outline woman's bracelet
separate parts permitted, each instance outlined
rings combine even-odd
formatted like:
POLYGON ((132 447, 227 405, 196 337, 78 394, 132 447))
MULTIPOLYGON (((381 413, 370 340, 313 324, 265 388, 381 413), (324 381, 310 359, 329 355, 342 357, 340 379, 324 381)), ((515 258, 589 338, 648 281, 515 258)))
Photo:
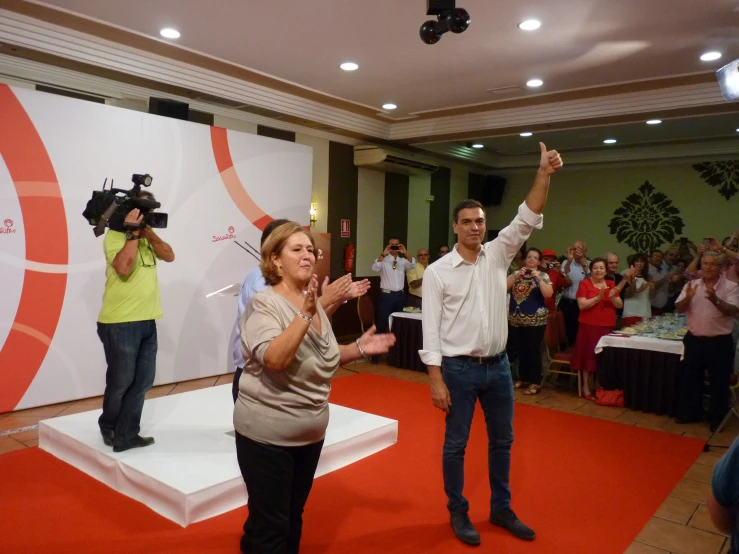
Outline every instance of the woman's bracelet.
POLYGON ((305 321, 309 323, 311 323, 313 319, 313 317, 308 317, 301 313, 303 312, 299 311, 298 310, 297 315, 305 321))
POLYGON ((356 344, 361 357, 366 359, 367 357, 363 349, 360 344, 359 338, 357 339, 356 340, 356 344))

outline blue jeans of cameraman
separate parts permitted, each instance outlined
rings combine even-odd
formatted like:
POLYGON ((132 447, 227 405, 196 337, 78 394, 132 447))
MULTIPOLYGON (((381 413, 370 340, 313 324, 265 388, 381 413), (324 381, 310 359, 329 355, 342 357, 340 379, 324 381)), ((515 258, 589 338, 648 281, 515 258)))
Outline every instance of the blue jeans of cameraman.
POLYGON ((447 507, 451 513, 468 513, 469 503, 463 495, 464 481, 464 457, 476 404, 479 399, 485 417, 488 439, 488 465, 491 494, 490 508, 491 513, 510 508, 511 494, 509 486, 510 458, 513 435, 512 429, 514 397, 510 367, 507 355, 503 354, 490 363, 478 363, 458 358, 444 357, 442 363, 442 377, 450 393, 451 405, 446 417, 446 428, 443 452, 443 475, 445 492, 448 497, 447 507))
POLYGON ((97 332, 103 344, 107 364, 106 383, 103 405, 103 412, 98 421, 102 432, 114 431, 114 446, 124 446, 133 441, 140 431, 140 422, 146 393, 151 389, 155 376, 157 347, 158 349, 156 324, 154 320, 107 324, 97 323, 97 332))

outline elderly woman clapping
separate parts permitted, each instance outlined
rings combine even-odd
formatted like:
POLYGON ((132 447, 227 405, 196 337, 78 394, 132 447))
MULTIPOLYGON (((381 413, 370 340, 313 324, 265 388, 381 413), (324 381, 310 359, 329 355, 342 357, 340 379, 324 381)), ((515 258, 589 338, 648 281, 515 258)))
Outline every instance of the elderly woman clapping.
POLYGON ((302 528, 302 515, 314 478, 329 420, 328 398, 332 379, 339 366, 367 356, 386 353, 396 340, 392 334, 376 335, 374 327, 350 345, 338 345, 327 316, 317 299, 318 280, 315 275, 315 246, 312 238, 298 223, 290 222, 275 229, 261 248, 261 268, 268 287, 252 298, 240 323, 245 368, 239 384, 239 395, 234 412, 237 458, 249 495, 249 514, 241 541, 241 552, 298 552, 302 528))

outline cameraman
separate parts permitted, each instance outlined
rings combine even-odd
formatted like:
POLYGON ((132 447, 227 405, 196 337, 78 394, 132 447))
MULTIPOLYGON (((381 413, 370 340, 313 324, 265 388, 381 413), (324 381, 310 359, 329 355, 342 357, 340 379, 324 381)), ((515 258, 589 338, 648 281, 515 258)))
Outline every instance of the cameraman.
MULTIPOLYGON (((175 258, 172 248, 157 236, 149 226, 141 227, 143 216, 139 209, 132 209, 125 218, 125 227, 133 229, 125 232, 108 229, 104 241, 104 249, 106 257, 106 282, 102 308, 99 315, 97 329, 104 348, 107 365, 106 382, 102 414, 99 419, 99 426, 105 444, 112 447, 115 453, 138 447, 144 447, 154 443, 154 437, 140 437, 139 432, 145 394, 154 383, 157 346, 157 333, 155 320, 162 317, 159 288, 156 269, 156 259, 171 263, 175 258)), ((141 191, 138 197, 154 199, 150 193, 141 191)))

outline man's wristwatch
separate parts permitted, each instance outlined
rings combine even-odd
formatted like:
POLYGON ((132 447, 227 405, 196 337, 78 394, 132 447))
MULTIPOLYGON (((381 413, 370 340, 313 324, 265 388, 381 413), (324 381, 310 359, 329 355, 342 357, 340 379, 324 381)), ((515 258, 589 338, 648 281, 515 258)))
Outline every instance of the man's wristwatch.
POLYGON ((137 233, 135 234, 130 231, 127 231, 125 235, 127 241, 128 240, 138 240, 139 238, 139 234, 137 233))

